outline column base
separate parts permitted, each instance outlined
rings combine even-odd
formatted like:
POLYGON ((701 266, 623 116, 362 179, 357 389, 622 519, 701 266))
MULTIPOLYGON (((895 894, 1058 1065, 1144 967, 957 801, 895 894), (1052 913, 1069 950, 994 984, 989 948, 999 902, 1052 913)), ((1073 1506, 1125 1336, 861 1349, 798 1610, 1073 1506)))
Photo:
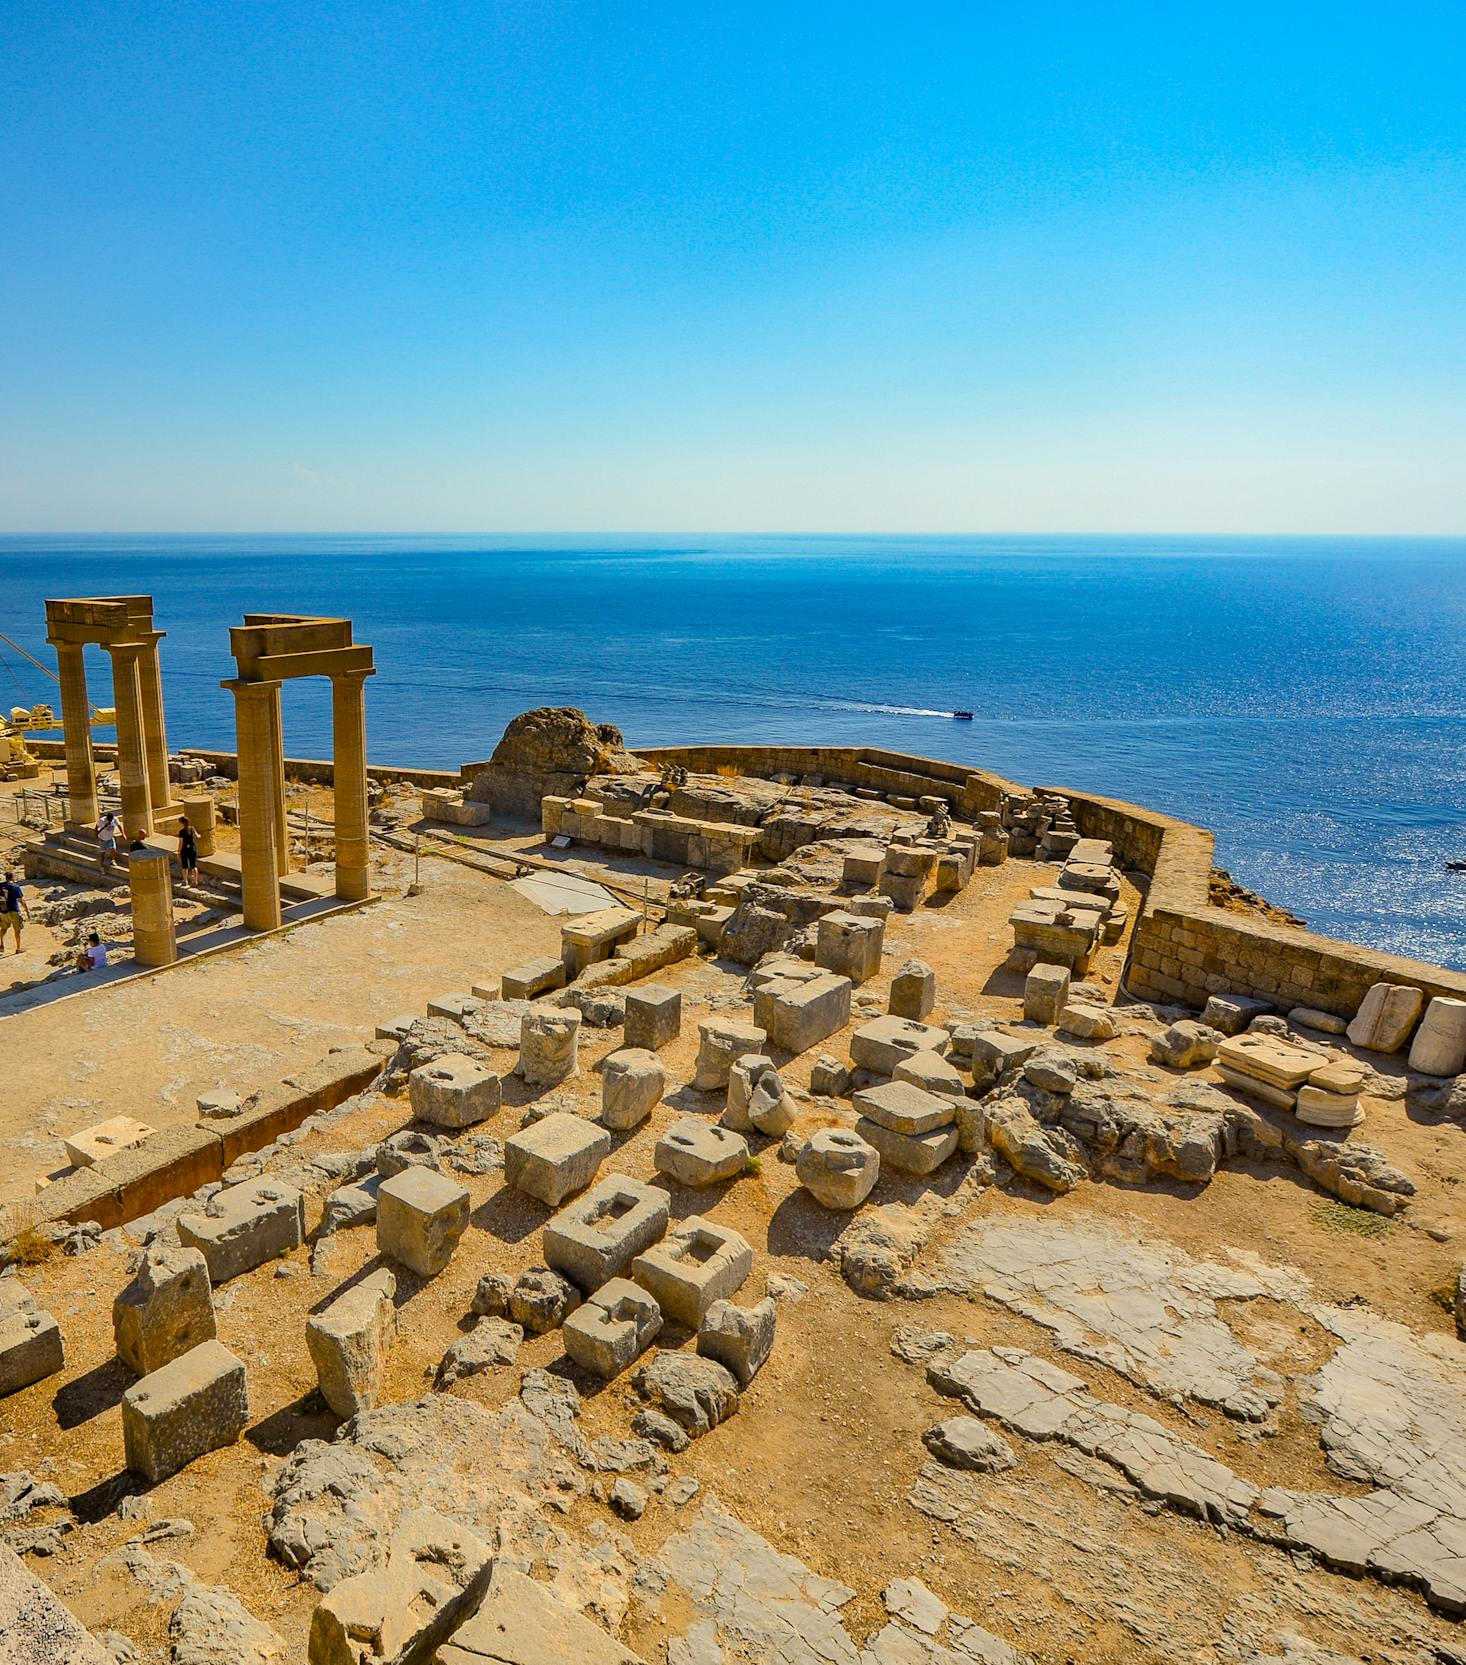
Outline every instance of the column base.
POLYGON ((364 868, 343 868, 338 866, 336 870, 334 894, 338 899, 354 901, 367 899, 371 894, 369 870, 364 868))

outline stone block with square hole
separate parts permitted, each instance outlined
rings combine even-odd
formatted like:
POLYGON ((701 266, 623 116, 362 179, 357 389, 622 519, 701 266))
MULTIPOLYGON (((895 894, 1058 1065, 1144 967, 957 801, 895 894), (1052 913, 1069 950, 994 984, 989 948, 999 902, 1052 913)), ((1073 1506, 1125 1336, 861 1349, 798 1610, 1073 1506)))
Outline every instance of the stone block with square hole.
POLYGON ((616 1173, 602 1177, 589 1191, 566 1206, 545 1224, 542 1239, 545 1264, 575 1283, 582 1291, 589 1292, 624 1273, 635 1257, 661 1238, 668 1227, 669 1207, 666 1191, 625 1175, 616 1173))
POLYGON ((807 1051, 843 1028, 850 1020, 853 985, 849 978, 831 971, 810 971, 805 967, 801 972, 772 978, 755 988, 753 1017, 774 1045, 796 1055, 807 1051))
POLYGON ((409 1075, 410 1101, 415 1118, 439 1127, 460 1129, 482 1122, 499 1110, 502 1100, 502 1086, 499 1076, 490 1071, 480 1059, 459 1053, 446 1053, 420 1066, 409 1075))
POLYGON ((800 1183, 822 1207, 833 1210, 850 1210, 859 1206, 869 1194, 879 1177, 880 1159, 877 1151, 854 1132, 845 1128, 825 1128, 815 1133, 801 1148, 796 1159, 796 1174, 800 1183))
POLYGON ((884 921, 878 918, 864 917, 842 911, 835 911, 822 916, 817 925, 815 962, 819 967, 850 979, 853 984, 862 984, 879 973, 884 943, 884 921))
POLYGON ((304 1196, 296 1188, 274 1180, 258 1179, 227 1187, 210 1198, 202 1212, 181 1213, 177 1221, 178 1240, 186 1247, 199 1249, 204 1258, 212 1285, 216 1286, 301 1246, 305 1230, 304 1196))
POLYGON ((669 1044, 679 1036, 681 1024, 681 993, 676 989, 660 985, 647 985, 639 989, 627 991, 625 998, 623 1046, 656 1051, 669 1044))
POLYGON ((157 1484, 210 1451, 234 1444, 248 1424, 248 1396, 244 1363, 216 1340, 205 1341, 137 1382, 122 1395, 122 1417, 126 1468, 157 1484))
POLYGON ((601 1126, 569 1112, 555 1112, 526 1127, 504 1142, 505 1177, 508 1184, 554 1209, 568 1197, 583 1189, 595 1178, 602 1161, 610 1154, 612 1143, 609 1133, 601 1126))
POLYGON ((423 1277, 433 1277, 447 1266, 467 1226, 470 1209, 469 1192, 457 1182, 426 1166, 412 1164, 382 1182, 377 1191, 377 1243, 381 1254, 423 1277))
POLYGON ((614 1277, 604 1284, 565 1320, 561 1332, 566 1355, 576 1364, 607 1381, 627 1370, 654 1340, 662 1328, 663 1318, 657 1300, 645 1289, 623 1277, 614 1277))
POLYGON ((662 1241, 636 1258, 632 1266, 632 1279, 652 1294, 664 1315, 692 1330, 700 1326, 713 1302, 729 1298, 740 1288, 752 1269, 754 1251, 737 1231, 701 1216, 689 1216, 667 1234, 662 1241))
POLYGON ((741 1135, 722 1126, 708 1123, 696 1117, 683 1117, 665 1131, 655 1146, 654 1161, 656 1170, 684 1187, 703 1187, 736 1178, 749 1159, 748 1143, 741 1135))

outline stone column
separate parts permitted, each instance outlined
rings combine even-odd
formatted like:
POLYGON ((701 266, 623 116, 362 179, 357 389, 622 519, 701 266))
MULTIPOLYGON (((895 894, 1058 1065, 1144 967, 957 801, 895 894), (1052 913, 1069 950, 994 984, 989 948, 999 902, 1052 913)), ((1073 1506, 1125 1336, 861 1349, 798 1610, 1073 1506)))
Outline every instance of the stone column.
POLYGON ((83 647, 75 643, 56 642, 60 684, 69 820, 79 825, 92 826, 98 818, 96 776, 90 729, 90 712, 83 647))
POLYGON ((130 641, 106 645, 112 664, 117 736, 118 766, 124 826, 129 837, 139 831, 150 834, 154 829, 144 736, 144 724, 140 662, 145 649, 145 643, 130 641))
POLYGON ((210 794, 184 795, 181 802, 184 815, 195 831, 200 858, 214 855, 216 847, 216 810, 214 798, 210 794))
POLYGON ((283 875, 291 871, 290 842, 286 803, 280 682, 272 684, 274 692, 270 705, 272 774, 272 812, 275 824, 275 852, 278 874, 283 875))
POLYGON ((260 931, 278 929, 282 920, 276 847, 274 713, 278 711, 279 682, 224 681, 222 685, 235 695, 242 883, 245 927, 260 931))
POLYGON ((335 894, 340 899, 359 900, 370 894, 364 685, 366 672, 354 672, 332 675, 335 847, 335 894))
POLYGON ((173 963, 178 958, 175 932, 169 854, 164 851, 149 849, 128 854, 134 957, 139 965, 158 966, 173 963))
POLYGON ((172 801, 168 771, 168 754, 158 645, 165 633, 154 631, 139 634, 145 648, 139 659, 145 748, 151 802, 155 813, 172 801))

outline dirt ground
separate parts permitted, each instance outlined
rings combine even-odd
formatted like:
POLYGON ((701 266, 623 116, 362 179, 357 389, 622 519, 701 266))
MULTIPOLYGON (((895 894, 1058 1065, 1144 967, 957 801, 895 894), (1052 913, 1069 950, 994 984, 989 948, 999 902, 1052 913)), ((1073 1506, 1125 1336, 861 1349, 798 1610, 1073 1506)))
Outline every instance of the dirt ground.
MULTIPOLYGON (((1283 1552, 1096 1491, 1034 1446, 1013 1478, 991 1483, 1000 1534, 977 1542, 915 1510, 907 1499, 927 1458, 921 1432, 957 1408, 889 1348, 901 1324, 1024 1349, 1073 1368, 1038 1325, 989 1299, 943 1295, 921 1302, 861 1300, 828 1261, 831 1241, 849 1222, 815 1207, 772 1142, 753 1137, 757 1160, 743 1177, 707 1191, 669 1187, 673 1219, 704 1212, 744 1233, 756 1251, 755 1271, 739 1300, 758 1299, 772 1273, 800 1281, 808 1292, 780 1302, 778 1345, 732 1420, 671 1461, 775 1545, 858 1592, 844 1616, 854 1634, 879 1628, 881 1590, 894 1574, 917 1574, 942 1597, 1040 1662, 1150 1659, 1115 1585, 1168 1581, 1219 1639, 1237 1612, 1278 1605, 1322 1643, 1359 1658, 1427 1660, 1455 1634, 1415 1593, 1300 1567, 1283 1552)), ((197 1089, 271 1078, 440 993, 557 947, 557 924, 505 885, 447 861, 427 860, 423 890, 176 973, 8 1019, 11 1068, 3 1113, 13 1193, 55 1154, 54 1134, 107 1113, 189 1117, 197 1089)), ((267 1555, 262 1520, 272 1474, 303 1438, 329 1438, 337 1425, 315 1396, 304 1319, 378 1258, 370 1228, 337 1233, 312 1274, 309 1247, 218 1290, 219 1338, 247 1363, 252 1419, 244 1440, 150 1489, 123 1473, 119 1397, 131 1378, 113 1357, 110 1300, 126 1280, 132 1245, 117 1233, 79 1259, 55 1255, 24 1273, 35 1297, 61 1320, 69 1355, 64 1373, 4 1401, 0 1471, 26 1470, 61 1487, 81 1524, 53 1556, 30 1563, 92 1629, 115 1629, 165 1659, 167 1605, 150 1604, 130 1574, 98 1564, 150 1521, 187 1520, 192 1529, 157 1550, 232 1588, 301 1660, 316 1592, 267 1555), (142 1496, 142 1520, 118 1515, 122 1498, 142 1496)), ((934 1264, 946 1239, 976 1219, 1095 1220, 1208 1260, 1233 1249, 1303 1271, 1322 1301, 1362 1303, 1428 1337, 1455 1333, 1437 1294, 1461 1265, 1460 1129, 1383 1100, 1369 1100, 1364 1137, 1414 1178, 1420 1190, 1404 1220, 1388 1223, 1331 1205, 1292 1169, 1227 1169, 1208 1186, 1087 1184, 1056 1198, 1012 1178, 993 1185, 960 1156, 927 1182, 883 1174, 873 1205, 946 1199, 917 1267, 934 1264)), ((937 971, 937 1016, 1019 1016, 1022 990, 1003 970, 1010 907, 1053 870, 1013 860, 979 872, 959 897, 889 921, 883 974, 863 992, 884 998, 891 973, 911 954, 937 971)), ((478 1278, 537 1264, 545 1209, 506 1187, 500 1173, 468 1178, 473 1224, 446 1272, 426 1283, 399 1271, 400 1328, 386 1398, 420 1397, 444 1351, 462 1332, 478 1278)), ((1326 1468, 1316 1432, 1289 1396, 1267 1435, 1203 1406, 1168 1407, 1116 1373, 1094 1369, 1107 1398, 1164 1420, 1260 1484, 1350 1489, 1326 1468)), ((657 1136, 680 1113, 718 1114, 722 1096, 690 1092, 699 1017, 734 1008, 742 971, 700 957, 656 975, 684 992, 683 1034, 664 1053, 669 1097, 638 1130, 618 1136, 604 1169, 650 1179, 657 1136)), ((524 1366, 566 1372, 585 1396, 584 1430, 625 1437, 636 1398, 626 1377, 604 1386, 572 1368, 555 1333, 526 1339, 517 1365, 470 1378, 451 1391, 493 1406, 514 1396, 524 1366)), ((1326 1338, 1291 1307, 1262 1300, 1237 1319, 1260 1356, 1296 1372, 1323 1359, 1326 1338)), ((410 1120, 406 1100, 375 1097, 303 1139, 290 1156, 368 1145, 410 1120)), ((552 1092, 558 1104, 594 1116, 599 1108, 598 1062, 619 1041, 619 1030, 582 1029, 580 1076, 552 1092)), ((640 1521, 614 1525, 649 1556, 677 1524, 669 1507, 655 1504, 640 1521)), ((485 1128, 500 1138, 518 1129, 529 1097, 502 1052, 506 1106, 485 1128)), ((647 1661, 666 1659, 666 1632, 642 1615, 625 1638, 647 1661)), ((787 1063, 786 1080, 801 1089, 819 1052, 847 1055, 849 1031, 787 1063)), ((570 1530, 611 1522, 605 1506, 584 1495, 570 1508, 570 1530)), ((1114 989, 1124 946, 1104 951, 1091 976, 1114 989)), ((1141 1066, 1144 1041, 1108 1042, 1106 1055, 1141 1066)), ((806 1101, 796 1133, 830 1118, 806 1101)), ((400 889, 406 862, 391 859, 382 879, 400 889)))

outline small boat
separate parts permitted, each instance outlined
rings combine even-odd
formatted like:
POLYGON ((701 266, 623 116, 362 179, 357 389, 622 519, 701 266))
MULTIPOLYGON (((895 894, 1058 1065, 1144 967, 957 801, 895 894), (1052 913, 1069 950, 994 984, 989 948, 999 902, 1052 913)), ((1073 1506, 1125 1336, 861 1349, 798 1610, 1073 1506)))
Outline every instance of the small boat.
POLYGON ((974 720, 974 713, 969 710, 958 709, 953 711, 951 715, 954 720, 969 721, 974 720))
POLYGON ((1466 859, 1452 859, 1445 862, 1446 871, 1457 872, 1466 872, 1466 859))

